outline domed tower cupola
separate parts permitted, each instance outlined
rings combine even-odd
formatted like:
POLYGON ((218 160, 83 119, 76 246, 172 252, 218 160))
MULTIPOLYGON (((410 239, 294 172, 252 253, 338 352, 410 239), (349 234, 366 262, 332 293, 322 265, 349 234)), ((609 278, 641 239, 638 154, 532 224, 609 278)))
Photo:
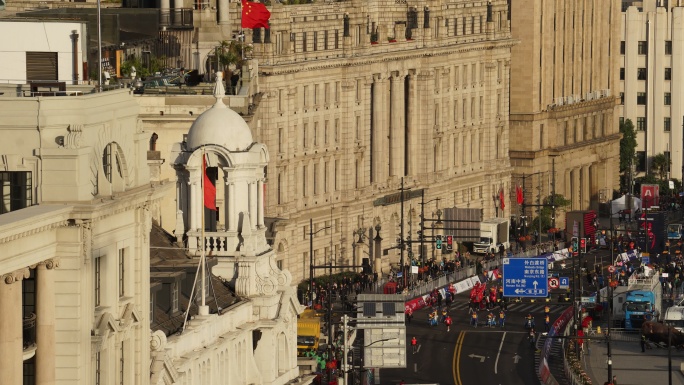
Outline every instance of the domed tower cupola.
POLYGON ((225 91, 220 71, 214 89, 215 103, 195 120, 183 142, 174 144, 172 152, 173 164, 177 177, 177 216, 175 233, 178 239, 184 241, 191 255, 199 258, 202 252, 202 243, 206 254, 218 258, 218 263, 213 269, 213 273, 233 283, 238 294, 245 296, 256 296, 274 294, 280 285, 289 285, 291 277, 277 268, 273 251, 266 241, 266 229, 264 222, 265 169, 269 160, 268 149, 262 144, 254 142, 251 130, 242 117, 224 104, 225 91))

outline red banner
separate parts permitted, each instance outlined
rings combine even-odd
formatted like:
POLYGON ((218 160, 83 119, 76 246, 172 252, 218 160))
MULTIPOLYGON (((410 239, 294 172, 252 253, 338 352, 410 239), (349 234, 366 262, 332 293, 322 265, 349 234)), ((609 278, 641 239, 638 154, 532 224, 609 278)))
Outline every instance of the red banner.
POLYGON ((652 206, 659 206, 659 185, 649 184, 641 184, 641 192, 642 208, 649 208, 652 206))

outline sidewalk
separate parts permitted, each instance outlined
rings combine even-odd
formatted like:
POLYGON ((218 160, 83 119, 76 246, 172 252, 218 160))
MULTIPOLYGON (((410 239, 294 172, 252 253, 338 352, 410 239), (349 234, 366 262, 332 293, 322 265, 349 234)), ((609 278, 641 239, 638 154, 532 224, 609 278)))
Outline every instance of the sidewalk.
MULTIPOLYGON (((654 347, 642 354, 639 341, 611 341, 612 374, 617 376, 618 385, 668 384, 668 358, 667 349, 654 347)), ((589 346, 590 350, 583 358, 587 373, 591 378, 594 385, 602 385, 608 380, 607 363, 607 346, 605 342, 591 342, 589 346)), ((684 385, 684 376, 680 370, 680 366, 684 361, 683 353, 673 348, 672 353, 672 385, 684 385)))

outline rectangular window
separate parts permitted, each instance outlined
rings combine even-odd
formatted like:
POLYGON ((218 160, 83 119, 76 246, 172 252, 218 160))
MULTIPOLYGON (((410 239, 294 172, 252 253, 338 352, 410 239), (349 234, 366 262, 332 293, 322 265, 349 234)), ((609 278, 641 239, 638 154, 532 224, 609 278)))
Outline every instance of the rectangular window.
POLYGON ((665 117, 664 120, 663 124, 663 128, 665 132, 670 132, 671 130, 671 118, 669 117, 665 117))
POLYGON ((101 268, 101 260, 102 256, 94 259, 93 265, 94 275, 94 306, 97 307, 101 305, 101 292, 102 288, 101 273, 102 273, 101 268))
POLYGON ((636 154, 636 171, 639 172, 645 172, 646 160, 646 155, 645 151, 637 151, 636 154))
POLYGON ((324 189, 324 192, 327 193, 329 189, 329 161, 325 161, 324 166, 323 174, 324 176, 324 181, 323 185, 324 189))
POLYGON ((324 123, 324 133, 323 137, 324 143, 325 144, 327 145, 329 141, 329 120, 325 120, 324 123))
POLYGON ((647 97, 645 92, 638 92, 637 95, 637 104, 640 105, 646 105, 646 101, 647 97))
POLYGON ((179 309, 179 286, 177 282, 174 282, 171 286, 171 311, 176 313, 179 309))
POLYGON ((304 32, 302 34, 302 52, 307 52, 307 34, 308 33, 304 32))
POLYGON ((318 33, 319 32, 315 31, 313 33, 313 51, 317 51, 318 49, 318 33))
POLYGON ((118 279, 119 297, 123 297, 126 293, 125 286, 125 275, 126 271, 125 266, 125 249, 121 248, 118 252, 118 279))
POLYGON ((100 385, 101 383, 101 354, 99 351, 96 353, 95 362, 95 385, 100 385))
POLYGON ((319 169, 319 165, 318 163, 314 163, 313 168, 313 193, 314 195, 318 195, 319 191, 318 190, 318 183, 319 169))
POLYGON ((308 97, 309 87, 305 85, 304 87, 303 85, 303 105, 304 107, 308 107, 308 97))
POLYGON ((334 172, 333 179, 334 187, 334 191, 337 191, 339 187, 338 183, 339 167, 339 162, 336 158, 334 161, 334 172))
POLYGON ((305 149, 308 147, 308 123, 304 123, 303 126, 302 136, 303 140, 302 144, 305 149))
POLYGON ((314 146, 318 146, 318 122, 316 122, 318 121, 314 122, 313 134, 313 138, 314 146))
POLYGON ((124 385, 125 383, 125 341, 121 341, 120 348, 120 369, 119 374, 120 378, 119 380, 120 385, 124 385))
POLYGON ((647 78, 647 72, 646 68, 638 68, 637 73, 637 80, 646 80, 647 78))
POLYGON ((637 122, 636 127, 637 131, 646 131, 646 117, 637 117, 637 122))
POLYGON ((671 105, 671 94, 670 92, 666 92, 664 95, 664 105, 671 105))
POLYGON ((620 92, 620 104, 623 105, 624 105, 624 92, 620 92))
POLYGON ((672 41, 665 41, 665 54, 667 55, 671 55, 672 53, 672 41))
POLYGON ((303 166, 302 169, 302 192, 304 197, 308 196, 307 186, 308 168, 307 166, 303 166))
POLYGON ((667 80, 671 80, 671 68, 665 68, 664 73, 664 79, 667 80))
POLYGON ((334 140, 336 144, 339 142, 339 118, 337 118, 335 119, 334 132, 334 140))
POLYGON ((638 44, 638 54, 641 55, 647 55, 648 53, 648 45, 647 41, 639 41, 638 44))
POLYGON ((622 68, 620 68, 620 80, 624 80, 625 78, 625 71, 624 67, 622 68))
POLYGON ((0 173, 0 185, 2 189, 2 196, 3 200, 2 205, 0 208, 0 214, 6 213, 28 207, 32 205, 32 176, 31 172, 22 172, 4 171, 0 173))
POLYGON ((283 140, 284 130, 281 126, 279 129, 278 127, 278 152, 281 153, 283 152, 283 140))
POLYGON ((329 38, 328 35, 329 33, 327 29, 325 32, 324 30, 324 49, 327 50, 329 48, 328 43, 329 38))
POLYGON ((621 41, 620 44, 620 54, 623 55, 625 54, 625 41, 621 41))

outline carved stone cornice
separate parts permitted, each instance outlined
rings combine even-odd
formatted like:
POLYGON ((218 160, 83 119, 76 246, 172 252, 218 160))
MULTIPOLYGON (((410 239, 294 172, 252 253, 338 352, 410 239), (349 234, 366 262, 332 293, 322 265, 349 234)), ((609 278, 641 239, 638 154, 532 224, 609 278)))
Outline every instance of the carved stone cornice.
POLYGON ((30 277, 30 272, 28 267, 11 272, 1 275, 0 277, 5 284, 10 284, 21 281, 30 277))

